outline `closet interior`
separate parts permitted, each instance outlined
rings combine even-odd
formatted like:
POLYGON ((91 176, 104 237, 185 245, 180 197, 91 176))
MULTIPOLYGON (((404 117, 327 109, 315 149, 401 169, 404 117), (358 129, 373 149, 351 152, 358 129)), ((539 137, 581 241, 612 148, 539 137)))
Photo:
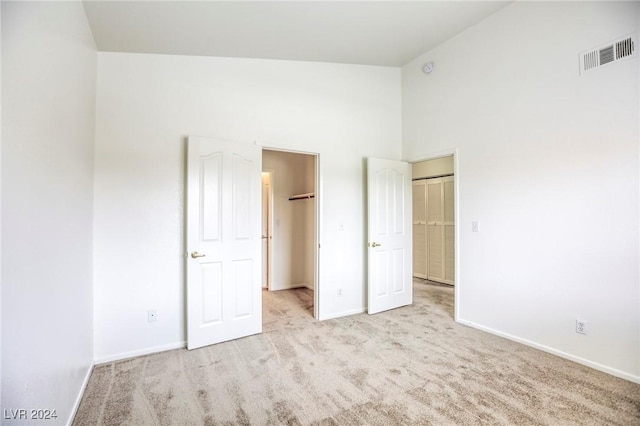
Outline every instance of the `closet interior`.
POLYGON ((413 164, 413 276, 451 285, 455 284, 455 246, 453 157, 451 156, 413 164))
POLYGON ((299 288, 305 288, 314 292, 316 284, 317 253, 316 232, 317 228, 316 207, 316 155, 267 150, 263 150, 263 289, 270 291, 287 290, 299 288))

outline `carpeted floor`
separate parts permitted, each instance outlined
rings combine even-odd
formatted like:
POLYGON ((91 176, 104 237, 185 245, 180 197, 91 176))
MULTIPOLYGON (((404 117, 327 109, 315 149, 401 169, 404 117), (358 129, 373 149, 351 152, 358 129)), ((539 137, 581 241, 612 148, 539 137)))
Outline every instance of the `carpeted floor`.
POLYGON ((312 318, 313 292, 303 289, 264 293, 264 333, 192 351, 182 349, 96 366, 73 425, 212 425, 217 424, 274 425, 278 424, 353 425, 433 424, 442 425, 640 425, 640 386, 545 353, 453 322, 453 288, 415 281, 414 305, 371 316, 364 314, 321 322, 312 318))

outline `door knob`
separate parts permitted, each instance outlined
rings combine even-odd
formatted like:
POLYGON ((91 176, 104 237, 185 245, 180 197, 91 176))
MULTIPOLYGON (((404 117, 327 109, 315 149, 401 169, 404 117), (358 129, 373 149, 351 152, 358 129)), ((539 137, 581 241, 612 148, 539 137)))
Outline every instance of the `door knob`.
POLYGON ((201 254, 196 251, 195 251, 191 253, 191 257, 195 259, 200 257, 204 257, 206 256, 205 254, 201 254))
POLYGON ((268 237, 264 235, 263 234, 261 238, 263 239, 267 239, 268 237))
POLYGON ((375 247, 373 248, 378 247, 382 245, 375 242, 373 242, 372 244, 371 242, 371 247, 375 247))

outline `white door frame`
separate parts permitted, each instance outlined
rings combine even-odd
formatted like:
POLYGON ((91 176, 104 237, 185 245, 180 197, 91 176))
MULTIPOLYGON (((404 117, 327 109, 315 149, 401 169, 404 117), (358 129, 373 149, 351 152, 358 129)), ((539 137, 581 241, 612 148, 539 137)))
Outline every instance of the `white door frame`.
POLYGON ((322 215, 321 179, 320 154, 316 152, 309 152, 262 145, 262 150, 287 153, 299 154, 313 156, 315 160, 315 171, 314 182, 316 227, 314 234, 315 239, 314 246, 315 253, 314 260, 314 319, 319 320, 320 311, 319 306, 321 286, 319 269, 320 265, 321 234, 322 215))
MULTIPOLYGON (((273 248, 272 244, 273 224, 273 183, 275 172, 273 169, 263 169, 263 173, 268 173, 270 177, 270 186, 268 196, 269 202, 267 214, 268 232, 266 244, 267 246, 267 290, 272 291, 272 260, 273 254, 272 252, 273 248)), ((264 214, 264 206, 262 206, 262 214, 264 214)))
POLYGON ((432 160, 452 156, 453 160, 454 174, 453 173, 454 189, 454 251, 455 273, 454 298, 454 321, 459 322, 460 290, 462 283, 460 271, 461 267, 460 256, 460 228, 459 177, 458 148, 446 150, 430 154, 425 157, 415 158, 406 161, 413 163, 418 163, 424 161, 432 160))

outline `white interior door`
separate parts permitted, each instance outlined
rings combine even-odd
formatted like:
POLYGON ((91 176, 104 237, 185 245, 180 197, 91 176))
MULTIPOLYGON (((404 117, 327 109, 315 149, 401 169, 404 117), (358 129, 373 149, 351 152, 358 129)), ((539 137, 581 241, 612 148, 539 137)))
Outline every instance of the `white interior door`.
POLYGON ((261 148, 255 145, 202 138, 190 137, 188 143, 187 200, 187 244, 188 255, 186 259, 187 283, 187 347, 192 349, 261 332, 262 324, 261 291, 261 171, 262 155, 261 148))
POLYGON ((367 164, 368 186, 368 313, 371 314, 411 304, 412 298, 412 199, 411 165, 404 162, 372 158, 368 158, 367 164))

